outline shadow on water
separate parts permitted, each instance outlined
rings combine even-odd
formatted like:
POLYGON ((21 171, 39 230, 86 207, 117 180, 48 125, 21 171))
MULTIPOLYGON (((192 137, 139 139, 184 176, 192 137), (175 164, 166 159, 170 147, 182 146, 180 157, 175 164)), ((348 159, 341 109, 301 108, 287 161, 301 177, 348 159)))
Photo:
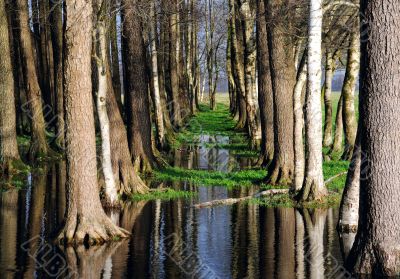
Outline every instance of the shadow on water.
MULTIPOLYGON (((251 203, 197 210, 190 206, 195 203, 220 198, 246 195, 258 189, 250 187, 229 190, 224 187, 194 185, 188 182, 176 182, 167 185, 173 188, 197 191, 198 195, 189 199, 168 201, 143 201, 126 203, 119 212, 107 212, 112 220, 132 233, 132 238, 119 242, 115 242, 99 247, 61 248, 52 244, 51 237, 62 222, 66 202, 64 197, 65 185, 65 162, 44 168, 43 174, 30 175, 27 179, 27 188, 20 191, 10 190, 0 194, 0 278, 275 278, 337 278, 343 275, 340 243, 335 227, 338 216, 338 209, 299 210, 291 208, 266 208, 251 203)), ((227 149, 199 146, 175 151, 175 166, 191 169, 216 170, 226 172, 248 165, 249 161, 232 156, 227 149)), ((342 236, 342 246, 347 252, 352 237, 342 236)), ((229 143, 228 137, 217 138, 218 143, 229 143)), ((204 136, 203 140, 210 143, 210 137, 204 136)))

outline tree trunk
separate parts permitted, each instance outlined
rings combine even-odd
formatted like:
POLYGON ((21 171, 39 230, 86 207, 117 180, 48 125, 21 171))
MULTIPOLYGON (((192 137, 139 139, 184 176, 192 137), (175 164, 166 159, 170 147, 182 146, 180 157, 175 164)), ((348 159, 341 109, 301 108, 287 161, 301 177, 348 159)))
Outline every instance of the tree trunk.
POLYGON ((261 159, 260 161, 261 165, 266 166, 272 161, 274 154, 274 139, 273 100, 273 96, 269 57, 268 37, 267 30, 267 24, 265 15, 266 11, 265 7, 264 0, 257 0, 258 5, 257 9, 258 13, 257 18, 257 46, 258 84, 258 100, 259 104, 262 139, 261 140, 261 159))
POLYGON ((308 33, 308 74, 307 78, 308 82, 306 98, 305 130, 306 144, 306 155, 305 176, 302 189, 299 198, 303 201, 307 201, 320 200, 325 197, 328 193, 324 183, 323 169, 322 142, 323 138, 322 127, 321 94, 321 78, 322 50, 322 36, 323 8, 321 0, 310 0, 309 30, 308 33))
POLYGON ((358 132, 355 149, 354 149, 352 161, 348 171, 346 182, 342 197, 339 214, 339 219, 337 228, 339 232, 350 233, 355 233, 357 232, 359 217, 360 188, 361 170, 361 165, 362 161, 360 131, 358 132))
POLYGON ((0 172, 6 174, 13 169, 13 162, 21 160, 18 150, 16 130, 16 115, 15 106, 13 68, 12 70, 9 30, 5 4, 5 0, 0 0, 0 52, 3 56, 0 60, 0 134, 0 172))
POLYGON ((58 237, 58 241, 67 244, 81 244, 85 243, 91 245, 113 240, 119 237, 127 237, 129 233, 113 224, 104 212, 100 201, 98 184, 97 180, 95 132, 92 99, 91 63, 92 43, 92 3, 82 0, 66 0, 66 27, 65 38, 66 52, 64 85, 66 116, 66 144, 67 172, 68 176, 67 183, 67 196, 68 202, 65 225, 58 237))
POLYGON ((23 104, 25 110, 26 109, 31 120, 31 132, 32 134, 30 152, 31 157, 35 158, 48 155, 49 148, 46 139, 45 127, 45 122, 43 114, 42 101, 42 96, 35 64, 35 59, 34 44, 32 41, 32 37, 29 25, 29 16, 27 2, 26 0, 16 0, 17 5, 19 24, 19 29, 21 53, 22 59, 27 98, 27 104, 23 104))
POLYGON ((51 12, 50 16, 51 28, 51 33, 53 49, 54 71, 54 81, 55 97, 56 107, 55 105, 57 121, 56 126, 56 142, 59 147, 63 149, 65 145, 64 140, 64 115, 63 92, 63 26, 62 17, 63 1, 56 3, 50 1, 50 5, 51 12))
POLYGON ((142 31, 140 18, 137 14, 136 5, 140 4, 136 1, 122 0, 122 9, 124 21, 123 30, 124 34, 130 34, 129 38, 123 36, 124 54, 124 59, 126 74, 126 112, 128 127, 128 140, 132 157, 136 171, 148 172, 158 167, 158 165, 152 149, 151 128, 150 112, 149 107, 150 105, 148 91, 148 83, 146 71, 146 66, 145 47, 142 35, 142 31))
POLYGON ((333 79, 334 71, 336 60, 334 59, 331 51, 327 49, 326 56, 325 74, 324 93, 325 119, 324 124, 324 130, 323 147, 331 147, 333 140, 333 126, 332 119, 333 121, 332 94, 332 83, 333 79))
POLYGON ((151 21, 150 26, 151 54, 152 68, 151 66, 152 71, 153 87, 153 92, 155 119, 156 126, 157 144, 160 149, 164 149, 166 143, 165 140, 165 134, 163 114, 161 105, 160 94, 159 80, 158 67, 158 55, 156 43, 157 41, 157 20, 155 12, 155 0, 150 5, 150 11, 151 21))
POLYGON ((360 66, 360 43, 359 32, 355 31, 354 32, 351 37, 350 48, 349 46, 348 54, 346 71, 344 84, 343 87, 343 118, 345 138, 345 149, 341 159, 345 160, 350 160, 352 156, 353 151, 356 137, 357 129, 357 123, 355 111, 355 90, 358 78, 360 66))
POLYGON ((178 17, 177 4, 177 0, 171 0, 167 3, 173 8, 169 17, 169 28, 170 40, 169 55, 171 87, 172 97, 172 107, 173 111, 172 116, 172 120, 173 124, 176 128, 180 128, 182 125, 181 111, 181 107, 179 95, 179 73, 178 69, 179 58, 178 56, 179 50, 178 31, 178 17))
POLYGON ((96 31, 98 40, 95 47, 97 54, 96 58, 97 64, 98 89, 96 101, 97 101, 97 111, 100 123, 101 145, 102 156, 101 157, 102 170, 104 175, 105 183, 105 203, 110 207, 114 207, 118 205, 118 195, 112 167, 111 158, 110 133, 110 124, 106 108, 107 100, 108 83, 107 76, 108 66, 109 68, 107 52, 108 50, 107 44, 106 23, 107 25, 106 19, 107 5, 103 3, 99 0, 96 7, 97 13, 96 31))
POLYGON ((343 138, 343 95, 341 95, 338 103, 336 116, 335 125, 334 141, 329 153, 330 153, 331 157, 334 153, 338 153, 342 150, 343 138))
POLYGON ((400 19, 400 7, 397 1, 385 1, 384 5, 378 0, 361 1, 361 12, 368 23, 368 37, 363 40, 361 51, 362 55, 360 100, 361 138, 361 150, 368 160, 362 162, 361 169, 367 175, 361 180, 360 189, 360 211, 359 230, 353 247, 347 261, 347 268, 357 274, 372 274, 376 277, 387 276, 396 276, 400 274, 400 211, 398 210, 400 202, 400 120, 399 116, 400 98, 400 86, 398 72, 400 65, 399 31, 400 19))
POLYGON ((295 161, 294 170, 294 181, 292 185, 292 192, 298 191, 302 189, 304 178, 305 166, 304 143, 303 139, 304 135, 303 133, 304 127, 304 117, 303 108, 302 93, 306 84, 307 78, 307 48, 303 54, 301 61, 298 68, 297 81, 295 87, 293 96, 294 96, 294 157, 295 161))
POLYGON ((256 58, 257 53, 256 48, 256 39, 254 29, 255 13, 255 9, 249 1, 243 1, 240 9, 240 13, 244 23, 244 39, 245 59, 244 57, 245 65, 245 92, 246 106, 248 121, 248 131, 250 138, 251 148, 256 149, 259 144, 261 133, 258 116, 258 101, 257 90, 255 90, 256 80, 256 58))
MULTIPOLYGON (((114 92, 115 94, 115 98, 118 104, 120 111, 123 111, 122 100, 122 88, 121 83, 120 64, 119 53, 118 42, 120 33, 118 29, 117 14, 111 11, 111 16, 112 16, 109 36, 111 49, 110 53, 111 57, 111 64, 110 66, 112 70, 112 80, 113 88, 115 88, 114 92)), ((114 4, 116 10, 119 10, 120 8, 118 4, 119 1, 115 1, 118 2, 114 4)))
MULTIPOLYGON (((273 161, 269 168, 269 172, 266 181, 271 184, 291 184, 293 176, 294 166, 293 123, 293 93, 295 82, 295 69, 292 38, 287 32, 283 32, 285 23, 280 23, 269 26, 269 41, 271 73, 274 98, 274 148, 275 152, 273 161)), ((287 2, 283 0, 272 0, 268 2, 269 17, 273 18, 277 13, 280 5, 287 2)))

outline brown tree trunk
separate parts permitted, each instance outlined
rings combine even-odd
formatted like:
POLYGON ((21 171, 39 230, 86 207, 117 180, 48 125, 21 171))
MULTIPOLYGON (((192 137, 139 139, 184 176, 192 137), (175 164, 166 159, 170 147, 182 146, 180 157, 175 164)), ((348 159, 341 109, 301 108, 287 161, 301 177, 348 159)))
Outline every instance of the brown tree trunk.
POLYGON ((348 52, 347 64, 345 78, 343 88, 343 118, 345 138, 345 149, 341 159, 345 160, 350 160, 352 156, 353 151, 356 138, 357 128, 357 123, 355 111, 355 90, 359 74, 360 64, 360 43, 359 32, 355 31, 352 35, 350 40, 350 44, 348 52))
POLYGON ((13 167, 13 163, 20 160, 17 143, 16 126, 16 117, 14 93, 14 85, 13 72, 11 58, 9 28, 8 24, 5 4, 5 0, 0 0, 0 52, 3 56, 0 60, 0 134, 0 172, 7 174, 13 167))
MULTIPOLYGON (((272 83, 274 98, 274 128, 275 132, 274 143, 275 151, 273 161, 269 168, 269 172, 266 181, 271 184, 290 184, 293 178, 294 162, 293 129, 293 92, 295 81, 295 69, 292 38, 285 32, 283 32, 285 23, 279 21, 277 24, 269 26, 269 33, 270 59, 272 83)), ((268 4, 269 16, 272 18, 276 16, 279 5, 285 4, 287 0, 271 0, 268 4)))
POLYGON ((361 4, 361 13, 368 24, 368 37, 363 40, 361 49, 362 55, 360 99, 361 150, 367 159, 362 162, 361 168, 366 174, 365 179, 361 180, 360 191, 359 230, 353 247, 347 261, 347 267, 356 274, 372 274, 376 277, 389 276, 396 276, 400 274, 400 211, 398 210, 400 202, 400 120, 399 116, 400 98, 400 86, 398 72, 400 65, 399 31, 400 19, 400 7, 397 1, 385 1, 384 5, 378 0, 363 0, 361 4))
POLYGON ((146 70, 146 58, 145 47, 142 35, 142 31, 140 18, 137 14, 136 5, 140 3, 136 1, 122 0, 122 9, 124 21, 123 30, 124 34, 130 34, 129 38, 123 36, 124 52, 124 59, 126 75, 126 112, 128 127, 128 140, 132 157, 136 171, 140 171, 147 172, 158 167, 157 161, 152 148, 151 125, 149 105, 150 106, 148 91, 148 82, 146 70))
POLYGON ((265 14, 266 10, 265 7, 264 0, 257 0, 258 5, 257 9, 258 13, 257 18, 257 45, 258 85, 258 98, 260 114, 262 138, 261 143, 261 164, 265 166, 269 164, 272 160, 274 155, 274 145, 273 96, 271 76, 269 60, 268 36, 267 31, 267 24, 265 14))
POLYGON ((63 92, 63 26, 62 17, 63 1, 55 3, 52 1, 50 1, 50 5, 51 12, 50 16, 51 28, 51 33, 53 50, 54 70, 54 80, 55 98, 56 106, 55 106, 57 118, 56 133, 56 142, 59 147, 64 148, 64 115, 63 92))
POLYGON ((324 92, 324 99, 325 113, 324 130, 323 147, 329 147, 332 145, 333 137, 333 128, 332 117, 333 113, 332 102, 332 83, 334 72, 334 64, 336 61, 333 56, 330 50, 327 50, 326 55, 325 75, 324 92))
POLYGON ((68 202, 65 225, 58 237, 59 242, 70 244, 79 244, 86 243, 91 245, 113 240, 117 237, 126 237, 129 233, 113 224, 104 212, 100 202, 99 189, 97 178, 97 168, 95 134, 92 93, 91 68, 92 38, 92 3, 82 0, 66 0, 66 11, 67 9, 65 38, 66 52, 64 85, 66 116, 66 129, 67 184, 67 196, 68 202))
POLYGON ((42 94, 39 83, 35 62, 34 42, 32 40, 32 36, 29 25, 29 17, 27 1, 25 0, 17 0, 16 5, 18 12, 20 43, 24 77, 27 97, 27 104, 24 104, 24 108, 26 109, 31 120, 31 135, 32 133, 30 152, 31 157, 35 158, 47 155, 49 151, 49 148, 46 139, 45 126, 45 122, 43 114, 42 101, 42 94))

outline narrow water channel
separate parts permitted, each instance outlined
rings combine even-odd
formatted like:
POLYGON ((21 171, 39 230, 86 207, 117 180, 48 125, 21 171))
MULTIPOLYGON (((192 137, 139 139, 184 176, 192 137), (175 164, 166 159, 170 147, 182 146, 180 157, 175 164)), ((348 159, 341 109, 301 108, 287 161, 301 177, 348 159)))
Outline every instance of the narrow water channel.
MULTIPOLYGON (((130 239, 88 249, 84 247, 62 249, 51 242, 53 235, 62 220, 66 203, 64 198, 65 178, 65 162, 44 168, 42 173, 28 176, 26 188, 20 191, 12 190, 2 193, 0 197, 0 278, 286 278, 345 278, 342 267, 342 255, 338 235, 335 229, 338 213, 337 209, 298 210, 291 208, 268 208, 249 203, 194 210, 193 204, 210 200, 247 195, 259 190, 256 186, 239 188, 231 190, 221 186, 204 186, 186 182, 164 183, 170 188, 194 191, 199 194, 191 198, 168 201, 143 201, 126 203, 120 212, 109 212, 114 222, 130 231, 133 235, 130 239)), ((252 165, 251 159, 233 155, 231 151, 218 147, 229 143, 229 137, 202 135, 200 139, 200 145, 185 147, 175 151, 175 167, 228 172, 252 165)))

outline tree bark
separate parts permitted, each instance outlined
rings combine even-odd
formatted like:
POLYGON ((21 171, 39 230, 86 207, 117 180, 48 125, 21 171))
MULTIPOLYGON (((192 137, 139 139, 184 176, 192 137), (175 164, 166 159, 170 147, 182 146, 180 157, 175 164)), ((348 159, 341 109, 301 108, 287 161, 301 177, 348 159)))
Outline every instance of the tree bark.
POLYGON ((307 78, 307 48, 303 54, 301 61, 298 67, 297 81, 295 87, 293 96, 294 106, 294 161, 295 159, 294 168, 294 180, 292 186, 292 192, 298 191, 302 189, 304 178, 305 169, 304 140, 303 141, 304 133, 304 119, 303 106, 302 93, 306 84, 307 78))
POLYGON ((333 144, 329 152, 331 156, 335 153, 339 153, 342 149, 343 141, 343 96, 341 93, 338 104, 337 109, 335 124, 335 128, 334 139, 333 144))
POLYGON ((150 105, 148 91, 148 83, 146 71, 146 66, 145 47, 142 35, 141 20, 136 9, 139 2, 135 0, 122 0, 122 10, 124 21, 123 30, 124 34, 130 34, 129 38, 123 36, 124 54, 124 59, 126 74, 126 112, 128 127, 128 140, 132 158, 136 171, 150 172, 153 168, 158 168, 158 164, 153 152, 151 134, 150 105))
POLYGON ((92 101, 91 61, 92 45, 93 18, 91 1, 79 0, 66 0, 66 27, 65 38, 66 52, 64 85, 66 116, 66 144, 67 172, 68 176, 67 183, 67 194, 68 204, 65 219, 65 225, 58 237, 58 241, 65 244, 81 244, 85 243, 91 245, 113 240, 119 237, 127 237, 129 233, 113 224, 104 211, 101 205, 97 180, 95 131, 92 101))
POLYGON ((353 247, 347 261, 347 267, 356 274, 372 274, 376 277, 381 276, 396 276, 400 274, 400 212, 398 208, 400 201, 399 181, 400 177, 400 120, 399 116, 400 98, 400 86, 398 72, 400 65, 399 31, 400 19, 400 7, 396 1, 386 1, 383 6, 381 1, 373 0, 361 2, 361 13, 368 24, 368 37, 362 42, 361 83, 360 98, 361 140, 361 150, 368 160, 363 160, 361 167, 366 176, 360 183, 360 211, 359 230, 353 247))
POLYGON ((9 36, 9 29, 5 4, 5 0, 0 0, 0 52, 3 56, 0 60, 0 134, 0 172, 6 174, 13 169, 13 162, 21 160, 20 159, 17 142, 16 125, 16 118, 14 90, 14 83, 9 36))
POLYGON ((31 141, 30 154, 33 159, 42 156, 47 156, 49 149, 46 139, 45 127, 46 127, 43 114, 42 99, 42 95, 35 64, 35 59, 34 44, 32 41, 32 37, 29 25, 29 16, 27 2, 26 0, 17 0, 16 5, 18 12, 20 43, 24 77, 27 97, 27 104, 22 105, 28 112, 31 122, 31 130, 32 136, 31 141))
POLYGON ((332 94, 332 84, 334 72, 334 64, 337 61, 333 57, 331 50, 327 50, 326 55, 325 75, 324 92, 325 119, 324 124, 324 130, 323 147, 331 147, 333 140, 333 126, 332 119, 333 121, 332 94))
POLYGON ((260 161, 261 165, 266 166, 272 161, 274 154, 274 143, 273 96, 269 57, 268 37, 267 30, 267 23, 265 14, 266 12, 264 0, 257 0, 258 7, 257 8, 258 12, 256 24, 257 22, 257 52, 258 80, 258 98, 260 114, 261 130, 261 159, 260 161))
POLYGON ((309 30, 308 31, 308 62, 307 79, 306 108, 305 121, 306 153, 305 176, 302 189, 299 197, 301 201, 307 201, 320 200, 325 197, 328 193, 324 183, 323 169, 322 144, 323 136, 322 129, 321 93, 321 80, 322 76, 321 72, 322 56, 322 34, 323 12, 322 0, 310 0, 309 30))
MULTIPOLYGON (((293 91, 295 83, 295 69, 292 39, 290 35, 283 31, 288 23, 286 18, 285 22, 279 21, 277 24, 269 26, 268 32, 272 83, 274 98, 274 148, 275 152, 273 161, 269 168, 269 172, 266 181, 271 184, 291 184, 293 178, 294 164, 293 129, 293 91)), ((272 0, 268 2, 269 17, 276 17, 280 6, 287 2, 284 0, 272 0)))
POLYGON ((102 156, 101 157, 102 170, 104 175, 105 183, 105 204, 110 207, 116 207, 118 204, 118 197, 117 190, 112 167, 111 157, 110 134, 110 124, 106 108, 107 100, 108 83, 107 76, 107 71, 111 71, 107 68, 109 68, 107 52, 108 49, 107 44, 106 18, 108 9, 106 4, 102 3, 102 1, 98 0, 96 9, 97 13, 96 31, 97 35, 97 41, 95 47, 97 53, 96 57, 97 67, 98 89, 96 101, 97 107, 97 111, 100 125, 101 145, 102 156))
POLYGON ((343 87, 343 118, 345 138, 345 149, 341 159, 346 160, 350 160, 352 156, 353 151, 356 137, 357 129, 357 123, 355 111, 355 90, 359 74, 360 64, 360 43, 359 32, 355 31, 354 32, 351 37, 349 46, 345 79, 343 87))

